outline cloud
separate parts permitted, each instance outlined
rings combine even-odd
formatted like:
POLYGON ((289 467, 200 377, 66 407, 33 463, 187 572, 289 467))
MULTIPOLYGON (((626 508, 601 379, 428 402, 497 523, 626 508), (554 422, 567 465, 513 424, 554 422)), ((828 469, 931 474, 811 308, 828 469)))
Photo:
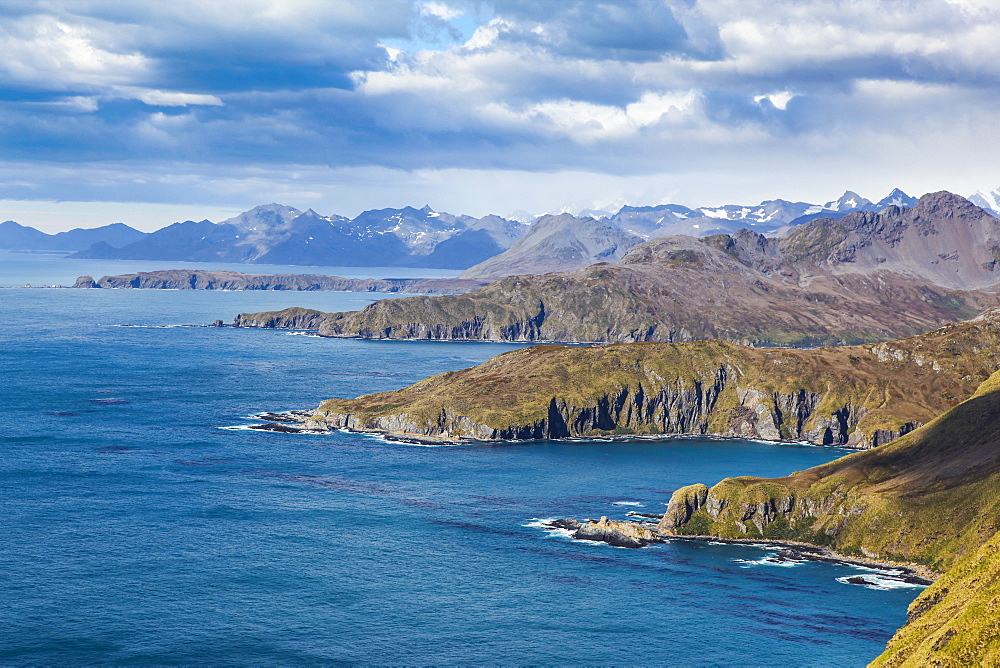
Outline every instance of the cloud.
MULTIPOLYGON (((1000 110, 1000 8, 981 0, 881 0, 874 2, 739 0, 481 0, 244 0, 238 4, 197 0, 112 2, 108 0, 10 0, 0 7, 0 34, 6 45, 0 68, 0 138, 9 164, 33 164, 34 197, 74 188, 52 164, 96 175, 110 163, 146 179, 145 185, 111 177, 88 180, 85 196, 117 198, 183 197, 156 165, 187 165, 183 171, 248 182, 254 187, 218 192, 258 192, 260 184, 247 170, 279 180, 283 169, 312 174, 377 171, 470 174, 502 169, 505 174, 603 174, 612 179, 668 175, 695 188, 686 174, 713 174, 719 183, 743 183, 748 169, 778 197, 775 179, 797 182, 804 164, 820 179, 856 177, 846 166, 881 150, 925 157, 923 168, 950 179, 962 153, 977 156, 997 145, 1000 110)), ((1000 179, 986 165, 974 188, 993 188, 1000 179)), ((28 191, 0 183, 0 197, 28 191)), ((319 192, 321 177, 307 191, 319 192)), ((372 187, 373 207, 381 192, 372 187)))

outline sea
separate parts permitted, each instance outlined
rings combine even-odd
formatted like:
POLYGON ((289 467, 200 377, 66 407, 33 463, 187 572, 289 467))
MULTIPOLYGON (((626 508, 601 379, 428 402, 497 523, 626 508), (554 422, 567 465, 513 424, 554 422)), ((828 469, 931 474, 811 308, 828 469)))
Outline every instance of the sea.
MULTIPOLYGON (((168 268, 221 268, 217 265, 70 260, 53 254, 0 253, 0 360, 0 665, 497 665, 862 666, 876 656, 906 617, 906 607, 921 589, 858 567, 781 559, 774 547, 676 540, 635 550, 575 539, 543 525, 550 517, 627 519, 627 512, 660 513, 676 487, 738 475, 778 476, 830 461, 845 451, 806 445, 692 438, 628 442, 531 442, 422 447, 355 433, 287 434, 246 430, 256 412, 313 408, 323 400, 400 388, 432 374, 469 367, 519 345, 494 343, 375 341, 321 338, 300 332, 204 327, 240 313, 299 306, 331 311, 360 308, 383 295, 327 292, 240 292, 25 288, 71 284, 76 277, 168 268), (870 585, 846 582, 861 574, 870 585)), ((382 268, 238 267, 256 273, 327 273, 353 277, 452 276, 458 272, 382 268)))

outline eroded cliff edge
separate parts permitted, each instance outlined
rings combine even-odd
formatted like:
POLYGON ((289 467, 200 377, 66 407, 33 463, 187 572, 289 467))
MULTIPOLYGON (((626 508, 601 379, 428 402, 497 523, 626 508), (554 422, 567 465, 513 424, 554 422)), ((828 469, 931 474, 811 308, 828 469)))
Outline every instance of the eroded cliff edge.
POLYGON ((620 344, 596 347, 544 345, 508 352, 469 369, 437 375, 400 390, 326 401, 308 418, 307 427, 318 430, 343 428, 440 439, 512 440, 619 435, 707 434, 781 440, 804 440, 820 444, 865 448, 883 444, 922 425, 972 394, 1000 364, 1000 308, 967 322, 949 325, 930 333, 888 343, 806 350, 753 348, 720 341, 620 344))

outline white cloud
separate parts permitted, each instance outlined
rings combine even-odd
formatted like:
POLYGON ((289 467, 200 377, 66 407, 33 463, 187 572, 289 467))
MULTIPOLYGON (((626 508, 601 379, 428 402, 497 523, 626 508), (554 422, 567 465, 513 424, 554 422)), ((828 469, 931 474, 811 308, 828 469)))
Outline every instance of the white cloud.
POLYGON ((446 21, 455 19, 464 15, 465 11, 460 8, 448 5, 442 2, 424 2, 419 5, 420 12, 446 21))
POLYGON ((194 105, 223 106, 223 102, 217 97, 213 95, 176 92, 149 89, 151 90, 139 90, 131 91, 129 96, 133 96, 144 103, 151 106, 182 107, 194 105))
MULTIPOLYGON (((740 0, 561 0, 557 3, 496 0, 487 4, 461 0, 245 0, 234 13, 231 3, 79 0, 33 3, 34 13, 0 14, 0 39, 6 40, 0 82, 25 96, 0 109, 0 136, 8 155, 69 164, 73 159, 140 162, 152 152, 173 164, 200 163, 190 173, 218 173, 211 192, 238 200, 240 193, 269 192, 267 178, 284 185, 273 190, 318 198, 330 168, 361 195, 364 176, 391 174, 403 194, 424 187, 436 192, 435 180, 412 175, 459 173, 464 184, 491 169, 503 170, 499 182, 531 190, 530 172, 566 201, 572 199, 572 182, 555 173, 605 175, 579 178, 592 200, 615 201, 624 194, 702 193, 706 187, 752 193, 767 177, 767 196, 794 197, 806 178, 827 182, 856 180, 859 155, 871 166, 863 178, 880 186, 930 183, 916 171, 987 189, 1000 180, 990 159, 1000 147, 1000 57, 1000 9, 993 0, 878 0, 873 2, 740 0), (442 46, 420 29, 447 31, 451 25, 472 38, 442 46), (670 188, 627 189, 625 179, 647 180, 647 174, 671 180, 670 188), (287 179, 275 165, 293 166, 301 181, 287 179)), ((112 179, 90 181, 86 191, 136 189, 168 198, 185 189, 146 164, 134 170, 146 183, 112 179)), ((37 183, 72 190, 72 181, 33 169, 37 183)), ((381 205, 384 189, 366 194, 368 206, 381 205)), ((24 191, 25 186, 0 184, 0 194, 24 191)))
POLYGON ((40 88, 63 90, 81 86, 94 88, 132 82, 147 76, 151 65, 150 59, 138 52, 116 53, 97 44, 91 31, 81 25, 72 25, 46 15, 33 15, 0 23, 0 35, 4 44, 4 56, 0 61, 0 81, 40 88))
POLYGON ((774 107, 781 110, 786 110, 788 104, 795 95, 788 91, 782 91, 778 92, 754 96, 754 101, 758 103, 758 104, 766 100, 774 107))

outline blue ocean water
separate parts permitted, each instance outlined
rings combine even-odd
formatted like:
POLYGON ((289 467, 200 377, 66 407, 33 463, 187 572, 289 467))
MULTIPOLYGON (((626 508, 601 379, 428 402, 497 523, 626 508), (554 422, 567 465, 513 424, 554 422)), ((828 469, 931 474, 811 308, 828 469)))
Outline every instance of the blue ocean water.
POLYGON ((516 346, 503 344, 330 340, 275 331, 182 327, 293 304, 330 310, 360 307, 371 294, 0 289, 5 328, 0 333, 0 496, 0 664, 511 664, 862 665, 879 653, 919 589, 876 590, 837 581, 859 570, 819 562, 784 567, 765 560, 767 549, 677 541, 635 551, 573 540, 540 529, 538 518, 624 516, 628 510, 657 513, 679 485, 739 474, 780 475, 831 460, 843 452, 815 447, 691 439, 657 443, 540 443, 426 448, 354 434, 300 435, 224 430, 257 411, 313 407, 323 399, 395 388, 434 373, 463 368, 516 346))

